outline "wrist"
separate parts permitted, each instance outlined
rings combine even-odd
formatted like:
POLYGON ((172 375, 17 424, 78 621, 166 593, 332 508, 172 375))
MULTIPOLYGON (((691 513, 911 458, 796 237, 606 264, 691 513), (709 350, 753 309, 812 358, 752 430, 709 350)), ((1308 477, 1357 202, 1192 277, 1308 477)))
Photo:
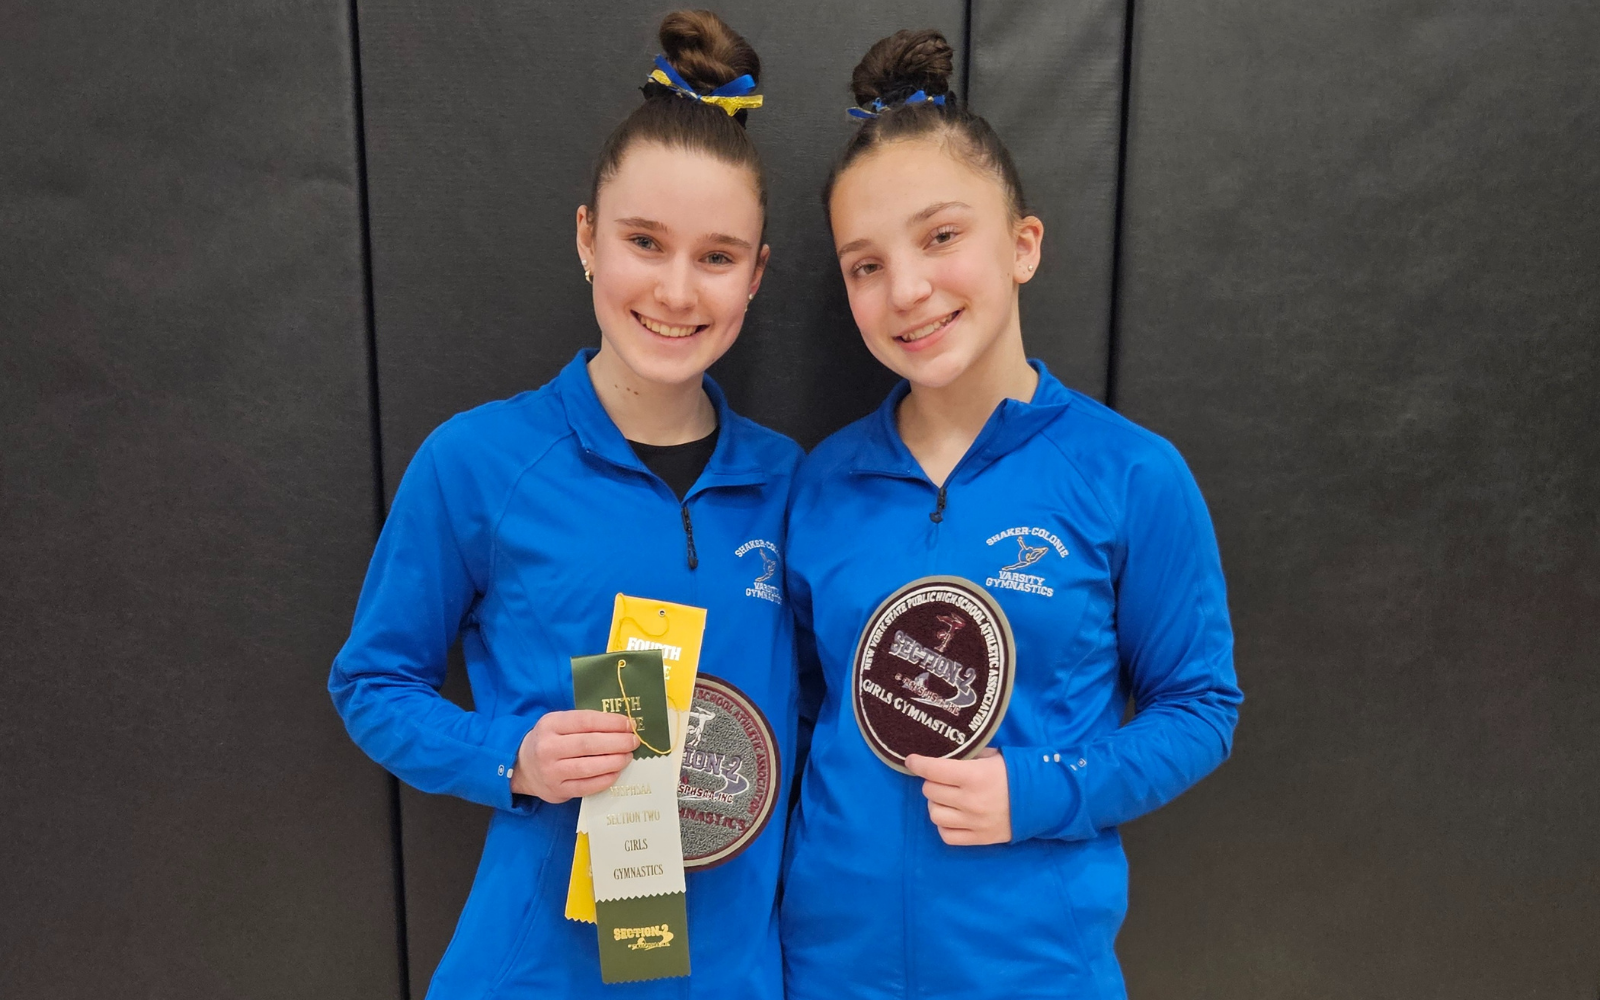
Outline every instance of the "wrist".
POLYGON ((1058 836, 1068 824, 1068 818, 1076 814, 1082 798, 1079 758, 1076 753, 1045 747, 1007 747, 1002 752, 1007 773, 1010 820, 1010 843, 1045 836, 1058 836))

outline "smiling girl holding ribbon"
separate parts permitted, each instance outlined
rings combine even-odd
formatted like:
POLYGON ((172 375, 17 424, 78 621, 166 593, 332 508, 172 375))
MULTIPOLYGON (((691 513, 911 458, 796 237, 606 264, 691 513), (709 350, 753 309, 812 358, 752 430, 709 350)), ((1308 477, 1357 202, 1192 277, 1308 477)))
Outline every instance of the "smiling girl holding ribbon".
POLYGON ((686 876, 691 978, 602 986, 594 926, 563 918, 580 797, 610 788, 638 745, 627 714, 575 710, 570 657, 605 650, 613 599, 619 592, 708 609, 700 666, 733 684, 774 724, 785 764, 794 729, 793 629, 778 588, 752 598, 752 583, 781 552, 785 500, 800 452, 796 444, 733 413, 706 370, 732 346, 763 276, 765 195, 760 161, 744 127, 761 67, 752 47, 712 13, 679 11, 661 23, 662 47, 641 105, 612 134, 601 152, 589 198, 577 211, 577 252, 590 282, 601 347, 581 352, 545 387, 459 414, 432 433, 409 464, 377 544, 348 641, 332 665, 329 690, 355 742, 397 776, 424 791, 454 794, 494 808, 477 879, 427 995, 434 999, 498 996, 779 997, 782 991, 775 900, 784 824, 781 815, 731 861, 686 876), (460 637, 476 710, 466 711, 440 696, 448 649, 460 637))
POLYGON ((801 465, 789 520, 788 590, 822 693, 789 846, 781 921, 789 998, 1114 998, 1126 995, 1113 944, 1127 905, 1127 869, 1116 826, 1168 802, 1228 756, 1239 704, 1222 570, 1209 517, 1188 468, 1171 444, 1062 384, 1024 353, 1018 291, 1038 270, 1044 224, 1026 211, 1017 171, 995 132, 948 93, 952 49, 936 31, 901 32, 872 46, 851 79, 862 123, 830 176, 825 199, 852 312, 870 353, 904 379, 877 411, 824 441, 801 465), (968 738, 978 678, 968 617, 928 615, 918 636, 879 621, 897 598, 909 622, 921 597, 902 598, 905 583, 930 576, 953 602, 998 603, 1014 637, 1015 686, 991 748, 967 759, 909 754, 901 774, 861 719, 892 719, 927 740, 968 738), (863 651, 881 635, 874 662, 904 665, 862 682, 863 651))

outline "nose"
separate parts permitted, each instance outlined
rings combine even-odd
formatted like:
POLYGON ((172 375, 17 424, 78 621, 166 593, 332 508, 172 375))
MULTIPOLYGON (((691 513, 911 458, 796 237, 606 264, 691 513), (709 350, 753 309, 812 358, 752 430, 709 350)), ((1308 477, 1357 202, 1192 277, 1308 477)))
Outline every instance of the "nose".
POLYGON ((692 261, 680 257, 669 262, 659 273, 654 295, 656 301, 669 310, 676 313, 687 312, 694 307, 697 297, 692 261))
POLYGON ((932 289, 931 283, 919 268, 903 265, 892 268, 890 278, 890 302, 894 309, 900 312, 910 311, 931 295, 932 289))

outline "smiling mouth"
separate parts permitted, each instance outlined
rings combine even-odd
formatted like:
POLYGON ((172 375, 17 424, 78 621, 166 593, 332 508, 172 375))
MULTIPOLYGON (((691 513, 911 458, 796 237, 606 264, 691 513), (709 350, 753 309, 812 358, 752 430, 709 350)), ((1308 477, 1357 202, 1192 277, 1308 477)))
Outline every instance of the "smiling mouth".
POLYGON ((895 338, 900 342, 910 344, 925 338, 952 324, 961 314, 963 310, 957 310, 949 314, 895 338))
POLYGON ((660 336, 672 339, 680 339, 689 337, 707 328, 708 324, 689 326, 674 325, 663 323, 634 312, 632 314, 637 321, 648 330, 660 336))

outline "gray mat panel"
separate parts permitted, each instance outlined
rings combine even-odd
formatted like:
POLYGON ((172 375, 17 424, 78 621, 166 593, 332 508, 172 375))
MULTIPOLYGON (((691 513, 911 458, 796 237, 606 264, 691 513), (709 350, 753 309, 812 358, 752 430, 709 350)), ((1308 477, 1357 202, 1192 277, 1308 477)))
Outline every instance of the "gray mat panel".
POLYGON ((344 4, 289 0, 266 9, 219 5, 122 5, 57 0, 3 16, 0 168, 0 616, 5 692, 0 718, 0 996, 11 998, 395 998, 399 976, 386 778, 349 743, 324 691, 329 661, 341 641, 372 538, 373 507, 348 14, 344 4))
POLYGON ((1119 399, 1126 413, 1172 438, 1189 458, 1214 512, 1230 581, 1245 705, 1234 760, 1196 792, 1129 831, 1134 911, 1121 943, 1134 995, 1235 998, 1594 997, 1600 984, 1600 627, 1600 212, 1600 9, 1583 0, 1530 5, 1356 2, 1328 7, 1252 0, 1198 3, 1140 0, 1137 9, 1119 399))
POLYGON ((1122 0, 1017 4, 1000 0, 973 0, 971 106, 990 121, 1007 145, 1021 175, 1030 208, 1047 226, 1040 270, 1021 292, 1025 345, 1069 385, 1104 401, 1109 330, 1115 194, 1121 109, 1123 34, 1126 12, 1122 0))

